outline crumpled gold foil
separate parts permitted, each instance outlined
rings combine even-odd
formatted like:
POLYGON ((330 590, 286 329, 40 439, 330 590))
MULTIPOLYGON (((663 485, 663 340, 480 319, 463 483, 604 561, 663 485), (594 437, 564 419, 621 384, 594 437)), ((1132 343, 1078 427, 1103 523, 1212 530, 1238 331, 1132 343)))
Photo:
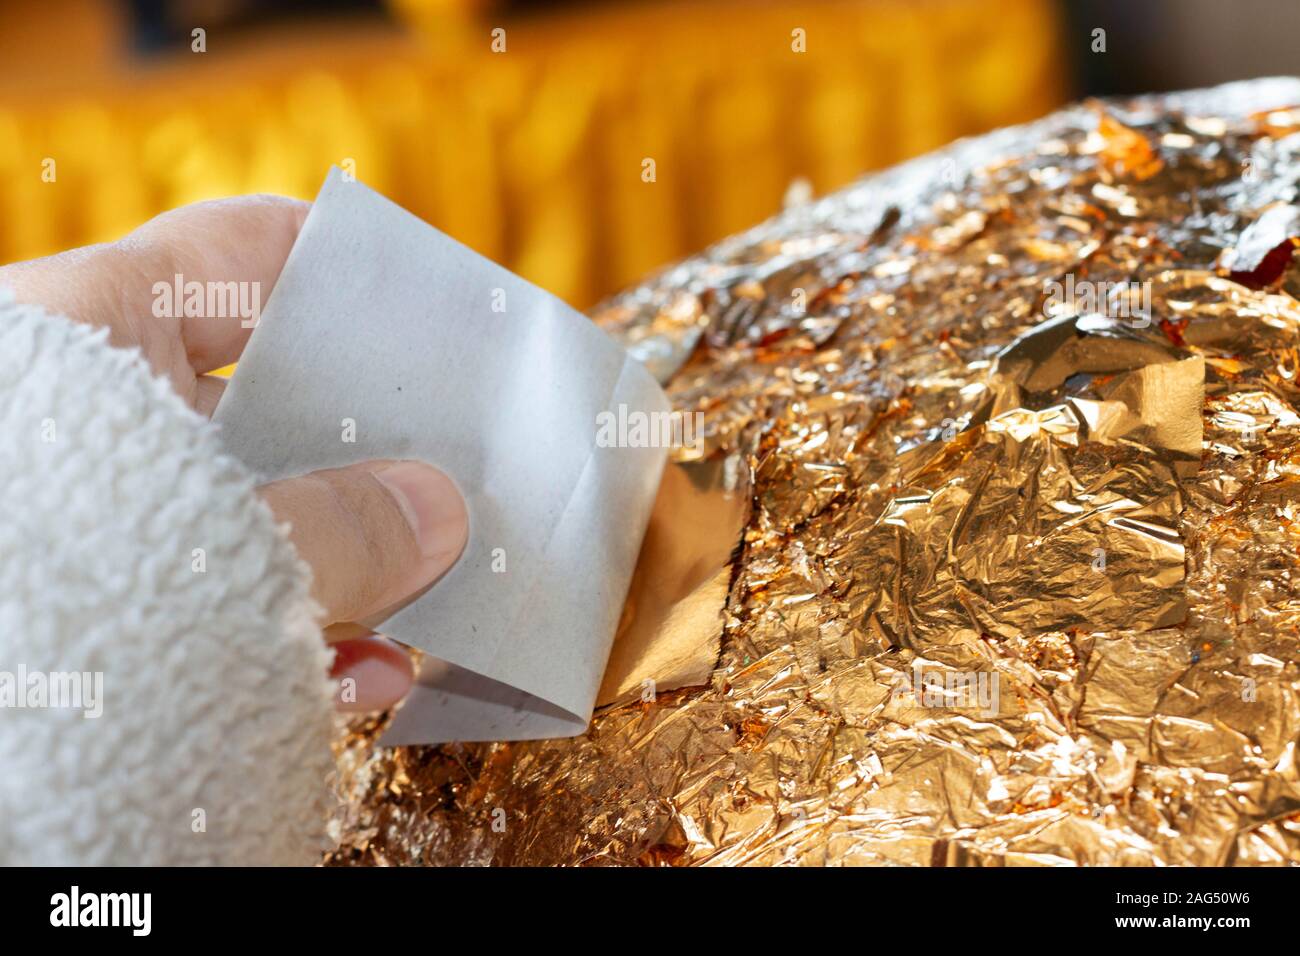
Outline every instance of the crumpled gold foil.
POLYGON ((598 310, 596 318, 652 363, 679 410, 706 415, 705 456, 742 455, 753 470, 753 508, 730 586, 720 657, 707 684, 608 709, 576 740, 373 751, 374 722, 353 726, 339 744, 341 795, 329 863, 1121 865, 1300 863, 1300 270, 1293 258, 1300 177, 1300 80, 1266 80, 1192 93, 1070 108, 1037 123, 962 142, 787 213, 662 273, 598 310), (1053 300, 1047 289, 1067 279, 1136 284, 1150 296, 1146 313, 1053 300))

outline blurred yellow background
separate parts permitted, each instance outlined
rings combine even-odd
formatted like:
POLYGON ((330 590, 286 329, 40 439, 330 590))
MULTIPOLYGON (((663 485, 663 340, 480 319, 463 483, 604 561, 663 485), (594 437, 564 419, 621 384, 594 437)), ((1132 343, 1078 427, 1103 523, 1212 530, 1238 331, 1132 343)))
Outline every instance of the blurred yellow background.
POLYGON ((357 14, 303 10, 263 23, 241 3, 122 4, 101 0, 11 0, 0 7, 0 261, 8 262, 121 235, 159 211, 199 199, 261 191, 313 198, 330 164, 353 164, 357 177, 449 234, 583 308, 656 268, 777 212, 792 181, 803 177, 818 195, 876 169, 969 134, 1044 114, 1062 101, 1065 87, 1055 5, 1047 0, 830 0, 808 3, 726 0, 529 4, 463 0, 397 0, 357 14), (144 53, 133 39, 142 7, 165 11, 176 34, 144 53), (239 30, 224 27, 233 9, 245 18, 239 30), (194 51, 193 28, 203 28, 204 52, 194 51), (654 181, 646 182, 647 159, 654 160, 654 181))

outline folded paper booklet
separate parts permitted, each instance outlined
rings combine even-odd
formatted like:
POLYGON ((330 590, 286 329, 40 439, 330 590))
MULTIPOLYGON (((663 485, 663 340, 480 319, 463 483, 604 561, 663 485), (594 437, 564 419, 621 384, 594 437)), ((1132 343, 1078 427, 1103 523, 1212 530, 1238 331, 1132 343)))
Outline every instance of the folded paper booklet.
POLYGON ((467 501, 470 531, 463 557, 441 581, 383 622, 365 623, 423 653, 418 685, 399 710, 382 743, 403 744, 573 736, 587 727, 666 459, 671 406, 651 374, 585 316, 427 225, 368 188, 333 170, 316 200, 215 415, 227 448, 266 481, 380 457, 425 460, 451 475, 467 501))

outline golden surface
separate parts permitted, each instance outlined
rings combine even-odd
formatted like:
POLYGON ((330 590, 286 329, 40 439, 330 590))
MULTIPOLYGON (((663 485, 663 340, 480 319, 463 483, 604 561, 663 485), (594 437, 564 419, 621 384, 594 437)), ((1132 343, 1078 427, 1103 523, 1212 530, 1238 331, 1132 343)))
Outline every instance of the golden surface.
POLYGON ((370 725, 340 740, 340 809, 330 863, 619 864, 1272 864, 1300 862, 1300 411, 1300 271, 1294 198, 1300 171, 1300 81, 1263 81, 1183 96, 1073 109, 911 162, 730 240, 604 305, 596 315, 665 377, 676 409, 705 412, 709 451, 744 456, 753 472, 753 510, 733 573, 719 660, 708 684, 606 711, 578 739, 372 751, 370 725), (1146 283, 1151 309, 1121 310, 1120 299, 1053 301, 1050 284, 1066 280, 1146 283))

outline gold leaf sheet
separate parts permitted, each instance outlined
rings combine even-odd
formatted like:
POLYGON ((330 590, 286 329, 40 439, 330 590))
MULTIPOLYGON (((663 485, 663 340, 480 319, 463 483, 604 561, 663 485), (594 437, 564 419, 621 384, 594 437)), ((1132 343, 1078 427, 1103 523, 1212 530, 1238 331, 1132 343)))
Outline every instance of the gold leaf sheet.
POLYGON ((717 661, 723 624, 722 614, 732 572, 731 558, 748 519, 751 489, 747 465, 739 455, 709 461, 670 463, 665 469, 597 700, 597 707, 657 696, 660 692, 707 683, 717 661))

